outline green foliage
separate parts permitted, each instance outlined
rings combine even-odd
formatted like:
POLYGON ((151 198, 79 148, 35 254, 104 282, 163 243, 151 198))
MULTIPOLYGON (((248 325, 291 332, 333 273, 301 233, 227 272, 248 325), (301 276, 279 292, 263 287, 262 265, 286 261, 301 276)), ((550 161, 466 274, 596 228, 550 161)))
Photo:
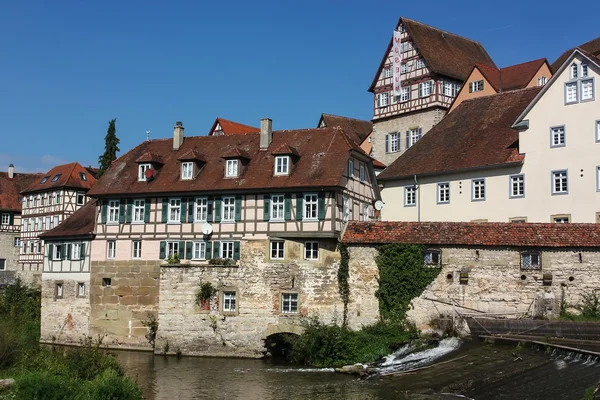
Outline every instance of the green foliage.
POLYGON ((201 305, 204 302, 208 301, 216 294, 217 290, 210 282, 205 282, 201 284, 200 289, 197 293, 196 296, 196 301, 197 305, 201 305))
POLYGON ((167 260, 168 264, 178 264, 180 263, 180 259, 177 253, 176 253, 173 255, 168 257, 167 260))
POLYGON ((140 389, 135 382, 128 378, 121 376, 115 371, 111 369, 107 369, 100 375, 83 386, 83 390, 76 400, 92 399, 103 400, 138 400, 142 398, 142 394, 140 389))
POLYGON ((16 386, 14 390, 16 400, 56 400, 71 399, 75 398, 77 392, 76 390, 77 384, 74 379, 56 375, 51 372, 39 370, 41 371, 28 372, 16 377, 16 386))
POLYGON ((116 119, 109 120, 109 125, 105 139, 105 150, 103 154, 99 157, 99 166, 98 177, 108 170, 112 163, 117 157, 116 155, 120 150, 118 146, 120 142, 116 135, 116 119))
POLYGON ((583 317, 589 320, 596 320, 600 319, 600 299, 598 295, 594 290, 589 293, 582 294, 582 298, 581 302, 577 307, 583 317))
POLYGON ((208 260, 208 264, 210 265, 227 266, 235 266, 237 262, 233 259, 215 258, 213 258, 208 260))
POLYGON ((146 320, 141 321, 142 325, 148 328, 148 332, 144 335, 153 348, 155 347, 155 342, 159 324, 157 319, 152 313, 148 313, 146 320))
POLYGON ((423 256, 424 246, 413 244, 387 244, 378 247, 379 253, 376 260, 379 271, 379 289, 375 292, 379 302, 379 309, 382 319, 392 321, 403 321, 410 305, 411 300, 420 295, 425 289, 439 274, 441 267, 425 266, 423 256))
POLYGON ((343 310, 343 314, 342 327, 347 327, 347 322, 348 306, 350 294, 350 289, 348 281, 349 275, 349 252, 346 244, 340 243, 339 242, 338 246, 341 256, 340 264, 338 270, 337 276, 338 282, 338 291, 342 299, 344 307, 343 310))
POLYGON ((337 367, 357 363, 368 363, 373 362, 388 354, 394 349, 417 337, 417 331, 401 323, 393 323, 381 322, 365 327, 358 331, 353 331, 338 325, 327 325, 320 322, 316 316, 303 321, 304 333, 298 336, 290 335, 287 339, 291 345, 290 356, 291 360, 297 363, 322 367, 337 367))
POLYGON ((0 297, 0 314, 19 321, 38 320, 40 319, 41 290, 37 287, 30 287, 23 282, 19 277, 17 280, 6 288, 0 297))

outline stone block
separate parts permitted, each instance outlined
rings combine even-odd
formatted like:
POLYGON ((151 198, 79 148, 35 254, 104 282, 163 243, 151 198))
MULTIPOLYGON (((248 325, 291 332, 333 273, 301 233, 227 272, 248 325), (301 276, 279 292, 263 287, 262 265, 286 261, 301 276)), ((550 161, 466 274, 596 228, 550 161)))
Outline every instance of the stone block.
POLYGON ((119 304, 122 305, 134 305, 138 304, 138 301, 136 296, 129 295, 127 296, 119 296, 119 304))

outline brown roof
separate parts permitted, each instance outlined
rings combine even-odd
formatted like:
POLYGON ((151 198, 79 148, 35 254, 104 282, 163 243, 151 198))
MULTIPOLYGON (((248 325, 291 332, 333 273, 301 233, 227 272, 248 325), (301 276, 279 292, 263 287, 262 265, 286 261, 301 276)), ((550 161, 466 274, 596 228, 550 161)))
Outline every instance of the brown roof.
POLYGON ((373 123, 370 121, 362 120, 346 117, 322 113, 317 127, 333 127, 337 126, 343 129, 346 134, 359 145, 363 143, 370 135, 373 129, 373 123))
POLYGON ((20 213, 22 209, 22 205, 19 200, 21 197, 20 192, 24 190, 27 187, 34 183, 39 183, 44 175, 37 173, 14 173, 13 178, 10 179, 7 172, 0 172, 0 210, 5 211, 12 211, 20 213))
POLYGON ((456 222, 363 222, 351 221, 348 225, 341 242, 348 243, 367 244, 408 243, 430 245, 496 246, 535 247, 600 247, 600 224, 567 224, 545 223, 478 223, 456 222))
POLYGON ((88 236, 93 235, 94 227, 96 219, 96 200, 91 200, 56 227, 38 236, 43 239, 53 239, 69 237, 88 236))
POLYGON ((572 53, 576 48, 578 48, 590 54, 595 57, 600 58, 600 36, 574 48, 570 49, 566 51, 553 62, 551 66, 551 70, 554 74, 567 59, 572 53))
POLYGON ((383 163, 375 159, 373 159, 373 166, 378 169, 381 169, 386 167, 387 166, 383 163))
POLYGON ((216 118, 216 119, 208 135, 213 135, 215 129, 218 123, 222 130, 225 135, 237 134, 252 133, 259 133, 261 129, 221 118, 216 118))
POLYGON ((499 82, 500 75, 499 70, 495 67, 490 66, 482 64, 476 64, 473 69, 477 68, 485 78, 492 86, 497 93, 499 91, 499 87, 500 81, 499 82))
POLYGON ((362 149, 349 140, 340 128, 316 128, 301 130, 274 131, 271 146, 265 151, 260 151, 260 134, 255 133, 232 135, 186 137, 178 151, 172 151, 172 139, 161 139, 143 142, 133 149, 116 160, 98 183, 88 194, 95 196, 125 194, 181 192, 204 192, 243 189, 255 190, 268 189, 335 187, 339 185, 352 150, 364 155, 362 149), (207 161, 193 180, 180 180, 180 164, 177 160, 180 155, 192 150, 201 151, 207 161), (273 176, 274 156, 271 151, 284 145, 292 145, 298 154, 290 174, 286 176, 273 176), (139 182, 137 165, 133 161, 146 152, 150 152, 162 156, 164 164, 157 172, 154 179, 148 182, 139 182), (223 157, 231 154, 243 154, 249 158, 240 169, 242 173, 239 178, 224 178, 225 164, 223 157))
POLYGON ((518 132, 510 127, 539 91, 542 87, 534 87, 466 100, 459 105, 456 110, 449 114, 380 174, 377 180, 386 180, 421 174, 432 174, 497 165, 522 162, 523 157, 518 150, 518 132))
MULTIPOLYGON (((462 81, 466 80, 474 65, 478 63, 488 65, 495 66, 494 62, 480 43, 463 37, 401 16, 396 27, 403 23, 418 52, 424 59, 428 67, 435 73, 462 81)), ((382 70, 387 61, 389 53, 392 47, 392 38, 389 44, 369 90, 373 91, 382 70)))
POLYGON ((60 165, 54 167, 43 176, 48 178, 43 184, 41 180, 33 183, 20 193, 28 193, 64 187, 75 188, 87 190, 91 188, 96 182, 96 178, 85 168, 75 161, 74 163, 60 165), (53 181, 57 175, 60 175, 56 181, 53 181), (81 178, 81 174, 84 174, 85 180, 81 178))
POLYGON ((505 91, 520 89, 525 88, 539 70, 548 61, 544 58, 539 59, 498 69, 488 65, 478 64, 473 68, 477 68, 492 86, 496 92, 505 91))

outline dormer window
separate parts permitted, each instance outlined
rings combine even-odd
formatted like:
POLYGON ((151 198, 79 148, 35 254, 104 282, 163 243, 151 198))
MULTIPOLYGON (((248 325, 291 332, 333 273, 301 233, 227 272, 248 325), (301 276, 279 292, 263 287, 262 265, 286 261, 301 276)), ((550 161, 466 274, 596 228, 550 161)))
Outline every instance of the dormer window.
POLYGON ((80 175, 80 179, 83 181, 87 181, 87 178, 85 173, 81 172, 78 174, 80 175))
POLYGON ((58 180, 61 176, 63 174, 56 174, 52 180, 51 182, 55 182, 58 181, 58 180))
POLYGON ((588 75, 588 65, 584 63, 582 63, 581 66, 581 76, 583 77, 587 77, 588 75))
POLYGON ((222 129, 215 129, 214 133, 213 131, 213 136, 220 136, 224 134, 222 129))
POLYGON ((237 159, 231 159, 226 161, 226 177, 237 177, 238 175, 239 160, 237 159))
POLYGON ((193 178, 193 162, 183 162, 181 165, 181 179, 188 180, 193 178))
POLYGON ((151 169, 151 164, 147 163, 148 164, 139 164, 138 181, 145 181, 146 179, 145 174, 147 170, 151 169))
POLYGON ((570 78, 572 79, 576 79, 578 76, 578 67, 576 63, 572 63, 570 67, 570 78))
POLYGON ((49 176, 44 176, 41 182, 39 183, 42 184, 46 183, 49 178, 49 176))
POLYGON ((289 174, 289 163, 290 157, 286 155, 287 156, 276 156, 275 161, 275 175, 285 175, 289 174))

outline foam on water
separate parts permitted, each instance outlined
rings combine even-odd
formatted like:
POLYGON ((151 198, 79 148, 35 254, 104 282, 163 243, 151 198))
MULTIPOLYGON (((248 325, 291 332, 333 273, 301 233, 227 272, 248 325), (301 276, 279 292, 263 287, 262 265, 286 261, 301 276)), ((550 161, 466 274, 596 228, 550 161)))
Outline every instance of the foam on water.
POLYGON ((376 369, 381 373, 386 373, 398 371, 403 371, 416 368, 430 364, 441 357, 458 349, 462 342, 457 338, 447 338, 440 341, 437 347, 414 352, 415 346, 410 344, 404 346, 395 352, 385 357, 385 361, 376 369))

